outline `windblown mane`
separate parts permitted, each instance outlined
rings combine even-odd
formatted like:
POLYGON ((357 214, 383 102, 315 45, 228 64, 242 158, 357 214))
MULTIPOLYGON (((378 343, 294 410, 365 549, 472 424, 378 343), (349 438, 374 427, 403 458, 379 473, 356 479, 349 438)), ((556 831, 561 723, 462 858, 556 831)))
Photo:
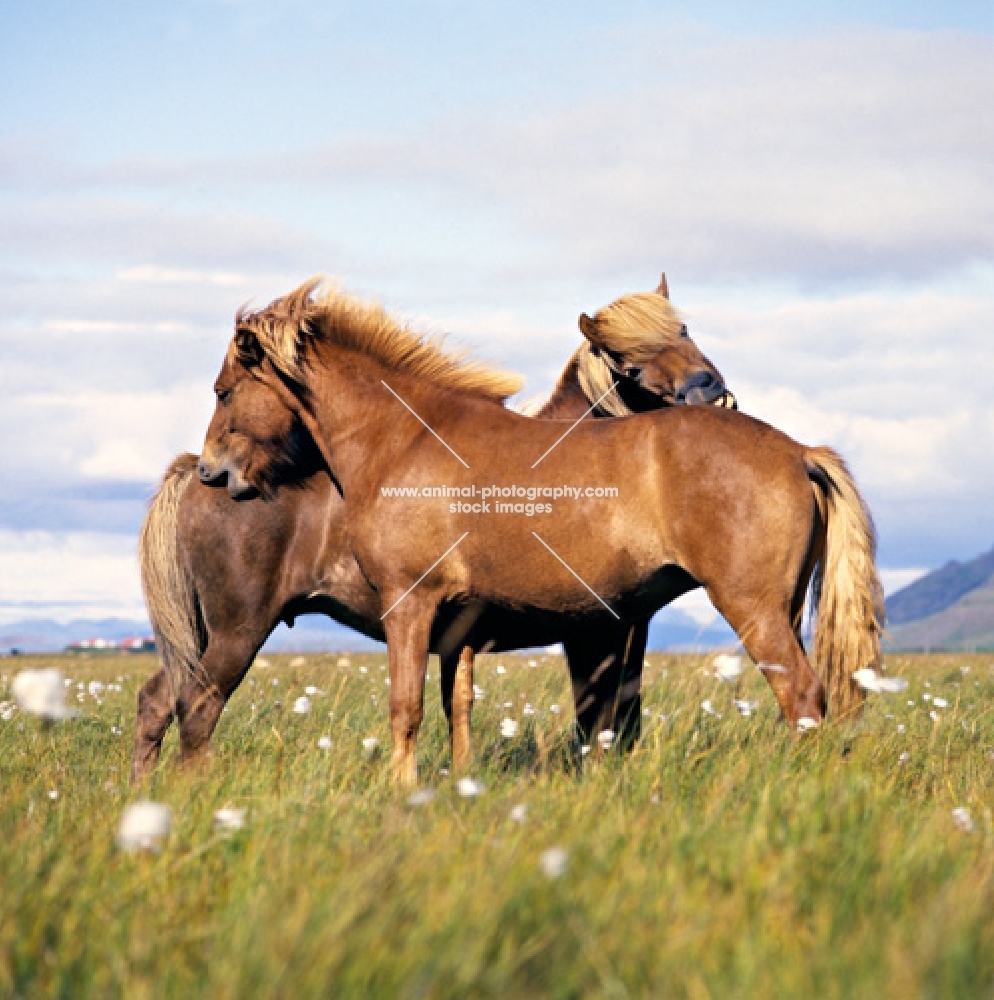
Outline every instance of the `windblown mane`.
POLYGON ((306 386, 304 359, 310 343, 330 343, 374 358, 389 369, 408 374, 456 391, 478 395, 500 402, 520 390, 524 380, 516 374, 494 369, 444 350, 441 338, 419 334, 390 317, 378 304, 362 301, 333 287, 319 291, 324 279, 316 277, 255 313, 242 309, 236 314, 236 346, 239 333, 252 335, 275 367, 294 380, 306 386))
POLYGON ((576 365, 576 376, 585 397, 592 404, 599 400, 596 410, 609 416, 616 417, 632 415, 635 411, 628 406, 614 387, 617 377, 607 365, 602 354, 595 354, 588 343, 584 343, 575 352, 572 359, 576 365))

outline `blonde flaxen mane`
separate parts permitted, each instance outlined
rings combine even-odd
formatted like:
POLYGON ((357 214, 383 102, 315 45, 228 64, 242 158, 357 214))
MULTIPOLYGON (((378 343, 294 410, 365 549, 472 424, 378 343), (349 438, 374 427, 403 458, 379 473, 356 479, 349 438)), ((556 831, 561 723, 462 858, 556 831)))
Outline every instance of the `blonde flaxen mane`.
POLYGON ((236 349, 240 349, 239 338, 252 337, 279 371, 303 385, 307 384, 305 357, 311 344, 329 343, 373 358, 391 370, 404 373, 456 391, 478 395, 500 402, 520 390, 524 380, 516 374, 491 368, 444 350, 441 338, 419 334, 395 320, 378 304, 363 301, 332 286, 322 291, 323 278, 315 277, 263 309, 253 312, 242 309, 236 315, 236 349))

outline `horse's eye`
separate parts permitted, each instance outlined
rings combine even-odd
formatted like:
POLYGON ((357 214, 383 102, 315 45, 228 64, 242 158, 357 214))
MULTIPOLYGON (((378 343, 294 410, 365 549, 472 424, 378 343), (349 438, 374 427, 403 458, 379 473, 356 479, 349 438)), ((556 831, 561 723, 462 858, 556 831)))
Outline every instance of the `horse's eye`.
POLYGON ((631 366, 625 369, 625 374, 628 378, 638 383, 642 380, 642 368, 631 366))
POLYGON ((225 404, 229 401, 231 394, 231 389, 227 389, 217 392, 217 398, 220 404, 225 404))

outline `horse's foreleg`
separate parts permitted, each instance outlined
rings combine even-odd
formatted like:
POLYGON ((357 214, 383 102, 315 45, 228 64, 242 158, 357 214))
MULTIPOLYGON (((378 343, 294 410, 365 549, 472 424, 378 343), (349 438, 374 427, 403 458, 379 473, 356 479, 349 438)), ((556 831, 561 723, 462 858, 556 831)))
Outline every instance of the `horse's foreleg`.
POLYGON ((453 769, 464 770, 472 761, 471 719, 474 702, 474 652, 471 646, 464 646, 458 655, 448 654, 441 659, 441 692, 443 707, 448 721, 452 750, 453 769))
POLYGON ((635 624, 624 630, 621 638, 622 646, 618 660, 620 667, 613 707, 610 727, 617 735, 617 742, 626 750, 631 750, 641 735, 642 704, 641 697, 642 676, 649 624, 646 620, 635 624))
POLYGON ((173 719, 174 703, 168 677, 164 669, 160 667, 139 690, 137 701, 136 732, 130 778, 133 784, 140 782, 151 773, 158 761, 164 736, 173 719))
MULTIPOLYGON (((437 605, 429 596, 416 591, 405 597, 386 614, 384 626, 388 647, 390 681, 390 715, 392 742, 391 761, 394 781, 412 787, 417 781, 417 738, 423 715, 424 684, 431 624, 437 605)), ((384 603, 389 607, 389 593, 384 593, 384 603)))
POLYGON ((585 743, 590 743, 601 730, 611 728, 614 721, 614 697, 620 688, 621 668, 618 646, 614 639, 603 634, 584 633, 564 640, 564 648, 572 684, 576 720, 580 738, 585 743))

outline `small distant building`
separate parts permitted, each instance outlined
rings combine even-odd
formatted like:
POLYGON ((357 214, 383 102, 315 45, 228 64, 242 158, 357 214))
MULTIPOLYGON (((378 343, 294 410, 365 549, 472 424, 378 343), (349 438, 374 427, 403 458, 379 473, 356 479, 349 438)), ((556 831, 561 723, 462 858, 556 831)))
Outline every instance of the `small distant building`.
POLYGON ((154 637, 148 636, 134 636, 119 640, 96 638, 85 639, 69 644, 66 648, 66 652, 102 652, 118 650, 137 653, 156 652, 156 646, 154 637))

